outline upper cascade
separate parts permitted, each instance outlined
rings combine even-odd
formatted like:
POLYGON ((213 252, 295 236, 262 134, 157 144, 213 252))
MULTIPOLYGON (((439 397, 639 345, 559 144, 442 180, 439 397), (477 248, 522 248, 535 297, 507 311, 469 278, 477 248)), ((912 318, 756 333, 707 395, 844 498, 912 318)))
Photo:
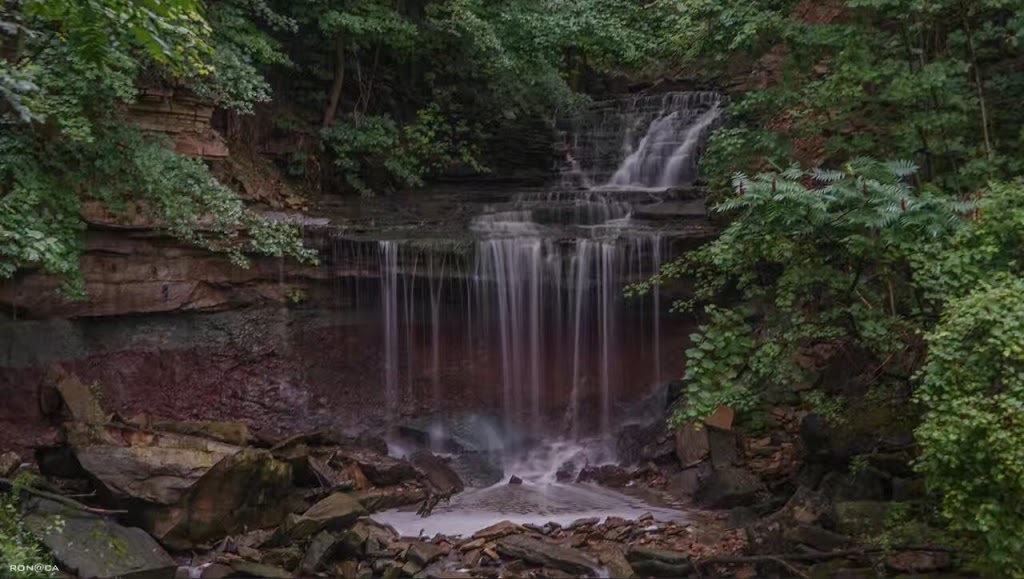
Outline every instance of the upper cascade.
POLYGON ((566 155, 566 167, 563 171, 563 186, 570 187, 625 189, 666 189, 694 184, 698 177, 697 162, 711 132, 720 122, 724 101, 721 93, 705 92, 675 92, 646 96, 629 96, 596 102, 576 120, 570 132, 566 155))

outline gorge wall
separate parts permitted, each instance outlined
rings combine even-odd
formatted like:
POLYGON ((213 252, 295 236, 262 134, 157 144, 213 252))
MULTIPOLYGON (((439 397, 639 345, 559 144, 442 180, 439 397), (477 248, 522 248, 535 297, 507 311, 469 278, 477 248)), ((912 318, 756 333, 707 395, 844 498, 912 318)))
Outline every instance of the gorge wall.
MULTIPOLYGON (((140 414, 183 420, 241 420, 259 435, 272 439, 288 432, 327 428, 354 434, 433 416, 485 415, 496 424, 540 436, 592 435, 607 430, 624 416, 628 405, 663 382, 681 375, 681 353, 692 327, 668 314, 673 295, 661 293, 629 301, 621 293, 626 284, 645 279, 667 260, 711 236, 699 191, 686 186, 657 192, 617 189, 591 191, 490 189, 476 185, 372 199, 318 199, 304 215, 274 214, 303 223, 308 244, 320 252, 320 266, 304 266, 273 259, 256 259, 247 270, 233 266, 226 258, 176 244, 143 220, 110 219, 100 211, 91 216, 82 261, 88 299, 76 302, 61 296, 56 280, 30 272, 0 287, 0 391, 10 403, 0 410, 0 435, 17 449, 50 444, 56 432, 48 425, 46 370, 56 363, 99 388, 108 409, 128 417, 140 414)), ((642 110, 652 122, 678 112, 642 110)), ((644 149, 639 135, 627 139, 636 150, 644 149)), ((686 139, 662 144, 677 150, 686 139)), ((677 126, 684 138, 690 125, 677 126)))

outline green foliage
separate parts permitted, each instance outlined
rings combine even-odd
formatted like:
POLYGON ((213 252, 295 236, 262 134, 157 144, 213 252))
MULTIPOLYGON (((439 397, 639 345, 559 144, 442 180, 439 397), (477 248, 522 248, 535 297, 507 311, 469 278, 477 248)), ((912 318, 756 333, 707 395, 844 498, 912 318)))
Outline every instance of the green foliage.
MULTIPOLYGON (((821 416, 830 424, 834 426, 844 423, 846 419, 844 412, 846 408, 843 398, 828 395, 820 390, 814 390, 807 393, 804 397, 803 402, 809 407, 812 412, 821 416)), ((851 464, 851 471, 856 472, 863 469, 866 463, 860 464, 868 458, 864 455, 858 455, 851 464)))
MULTIPOLYGON (((31 571, 21 572, 10 571, 6 568, 8 563, 14 563, 28 565, 56 565, 51 554, 25 525, 22 516, 21 500, 22 488, 32 485, 32 479, 23 473, 16 478, 9 492, 0 492, 0 560, 4 565, 4 572, 20 578, 42 577, 49 576, 31 571)), ((60 532, 60 526, 53 531, 60 532)))
MULTIPOLYGON (((915 179, 958 194, 982 186, 990 180, 1018 175, 1022 169, 1021 119, 1014 110, 1024 83, 1024 74, 1011 64, 1021 57, 1022 18, 1002 0, 916 2, 909 0, 852 0, 819 6, 776 0, 748 2, 710 2, 691 0, 673 3, 679 24, 668 41, 695 59, 751 62, 762 59, 767 87, 742 95, 728 113, 738 131, 717 138, 729 141, 728 157, 707 156, 704 171, 721 196, 727 194, 726 178, 737 170, 765 170, 764 162, 778 161, 775 150, 765 150, 766 143, 784 140, 796 159, 807 165, 837 165, 856 156, 912 159, 922 169, 915 179)), ((713 72, 729 71, 728 64, 712 66, 713 72)))
POLYGON ((265 0, 228 0, 214 3, 210 7, 208 17, 213 33, 212 43, 213 53, 211 58, 212 74, 198 76, 192 75, 192 88, 198 95, 224 107, 244 113, 253 113, 253 104, 271 101, 271 86, 263 74, 263 69, 273 65, 290 65, 291 61, 283 51, 281 44, 271 33, 276 31, 295 32, 298 28, 294 21, 273 11, 265 0))
POLYGON ((177 74, 199 69, 207 69, 206 58, 209 52, 207 41, 209 27, 203 16, 203 3, 199 0, 26 0, 21 3, 26 18, 42 20, 53 29, 55 39, 68 45, 72 51, 91 62, 112 67, 120 66, 126 53, 137 47, 156 64, 167 67, 177 74))
POLYGON ((350 119, 341 120, 322 130, 322 137, 325 144, 331 152, 335 163, 350 186, 364 195, 371 195, 373 191, 369 184, 374 178, 374 173, 381 170, 386 172, 382 179, 386 182, 392 180, 399 184, 415 186, 421 183, 420 175, 399 148, 399 129, 393 120, 387 117, 369 116, 360 119, 358 123, 350 119))
POLYGON ((372 195, 375 189, 422 185, 425 178, 442 172, 458 161, 482 171, 475 149, 462 137, 470 130, 463 124, 451 125, 435 104, 418 112, 417 121, 401 129, 389 117, 371 116, 343 119, 322 130, 321 135, 333 159, 349 186, 365 195, 372 195))
POLYGON ((755 404, 756 397, 751 386, 752 374, 745 372, 748 361, 755 350, 755 344, 749 335, 748 328, 738 313, 709 306, 706 311, 710 324, 700 326, 697 334, 692 335, 693 346, 686 352, 687 362, 684 384, 685 406, 671 418, 674 425, 680 425, 692 420, 700 420, 712 414, 720 405, 725 404, 739 411, 751 410, 755 404))
POLYGON ((1021 507, 1024 488, 1021 409, 1024 403, 1024 281, 1019 252, 1024 233, 1024 184, 1019 183, 995 183, 982 194, 975 220, 948 245, 928 251, 915 260, 924 291, 933 296, 944 296, 948 302, 939 324, 928 334, 928 358, 920 374, 921 385, 916 398, 928 410, 916 434, 923 450, 917 467, 926 475, 930 488, 942 497, 942 512, 951 528, 961 532, 974 541, 973 550, 982 554, 984 575, 1024 576, 1024 541, 1018 531, 1024 526, 1024 511, 1021 507))
POLYGON ((929 353, 918 398, 929 410, 916 434, 924 449, 919 461, 919 469, 927 476, 930 487, 942 497, 942 510, 953 529, 967 532, 982 544, 992 573, 1008 576, 1024 576, 1024 538, 1019 531, 1024 527, 1024 433, 1024 327, 1024 279, 1016 278, 990 284, 952 302, 943 315, 941 323, 928 335, 929 353))
MULTIPOLYGON (((84 211, 101 206, 115 215, 133 212, 182 239, 210 249, 227 253, 235 262, 243 265, 249 252, 313 259, 303 248, 297 229, 266 220, 245 207, 237 196, 214 179, 201 161, 178 156, 161 140, 144 137, 138 130, 123 125, 116 112, 136 98, 136 81, 145 69, 168 75, 189 74, 197 83, 225 79, 210 75, 210 30, 201 13, 202 4, 192 0, 127 2, 116 0, 91 0, 87 2, 28 2, 6 6, 0 18, 0 42, 13 48, 0 57, 0 90, 8 106, 0 102, 0 278, 12 277, 21 268, 37 268, 60 277, 69 296, 82 296, 83 288, 78 265, 84 211)), ((220 38, 232 40, 250 56, 273 57, 242 25, 224 26, 220 38)), ((244 108, 245 99, 260 100, 259 89, 234 80, 237 91, 224 93, 223 104, 244 108)), ((223 5, 218 12, 223 23, 230 8, 223 5)))
POLYGON ((728 297, 739 304, 728 309, 712 306, 704 308, 708 321, 693 338, 695 346, 687 352, 688 404, 675 419, 679 422, 706 416, 720 404, 734 405, 740 410, 753 408, 762 392, 807 382, 809 369, 797 362, 802 348, 852 340, 881 360, 891 360, 917 336, 916 318, 929 315, 935 306, 922 300, 912 287, 913 279, 906 264, 921 244, 938 243, 951 237, 963 223, 956 210, 969 210, 971 205, 954 203, 925 191, 915 191, 905 182, 914 172, 913 164, 854 159, 841 171, 793 169, 749 178, 741 174, 734 176, 735 196, 718 205, 716 211, 731 213, 733 220, 715 241, 667 266, 652 281, 634 288, 636 292, 684 275, 696 278, 696 300, 679 306, 684 309, 728 297))

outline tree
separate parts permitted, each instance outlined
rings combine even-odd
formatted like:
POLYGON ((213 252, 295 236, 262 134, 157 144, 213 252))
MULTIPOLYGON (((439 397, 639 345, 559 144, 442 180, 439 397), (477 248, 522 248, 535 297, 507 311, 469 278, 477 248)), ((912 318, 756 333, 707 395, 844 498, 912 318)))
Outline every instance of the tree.
POLYGON ((215 180, 200 161, 179 157, 156 138, 145 136, 119 119, 115 111, 135 98, 135 80, 144 69, 152 68, 171 76, 190 74, 203 78, 211 73, 209 28, 201 12, 202 5, 194 0, 158 1, 95 0, 75 2, 29 0, 3 11, 3 55, 0 82, 4 99, 0 112, 0 277, 9 277, 22 268, 37 268, 61 276, 70 295, 81 295, 81 279, 78 267, 83 203, 96 200, 115 212, 130 206, 146 210, 162 228, 187 241, 230 254, 238 263, 245 263, 245 253, 253 251, 311 259, 294 228, 265 220, 244 207, 238 196, 215 180))

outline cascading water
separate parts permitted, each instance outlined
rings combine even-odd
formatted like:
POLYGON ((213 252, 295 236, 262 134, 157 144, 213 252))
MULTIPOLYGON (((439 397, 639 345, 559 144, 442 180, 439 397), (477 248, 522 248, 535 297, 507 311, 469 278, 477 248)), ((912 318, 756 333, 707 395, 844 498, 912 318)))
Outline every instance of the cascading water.
POLYGON ((625 284, 654 274, 666 242, 659 231, 631 231, 624 220, 627 208, 615 202, 603 204, 590 200, 587 207, 558 207, 558 202, 520 200, 518 204, 536 204, 534 209, 498 212, 478 217, 472 225, 477 237, 467 254, 457 258, 423 250, 419 244, 382 240, 379 251, 382 377, 389 405, 413 395, 415 375, 424 367, 429 374, 434 401, 441 396, 440 370, 459 363, 484 365, 477 374, 492 377, 500 391, 500 420, 510 442, 553 436, 580 438, 611 434, 614 401, 625 393, 621 341, 626 338, 636 338, 630 353, 644 365, 631 364, 629 386, 645 390, 661 382, 664 372, 660 366, 660 313, 651 311, 657 301, 648 296, 628 308, 622 293, 625 284), (441 325, 450 325, 453 317, 461 318, 462 333, 483 360, 455 360, 449 330, 442 335, 441 325), (430 361, 414 360, 417 349, 409 341, 424 323, 430 361), (537 222, 535 218, 575 220, 579 215, 588 225, 537 222))
MULTIPOLYGON (((624 419, 628 401, 643 398, 669 377, 679 376, 678 356, 664 356, 663 302, 657 291, 638 300, 625 300, 625 285, 646 279, 676 252, 675 244, 689 236, 702 237, 703 204, 682 187, 697 180, 696 159, 720 116, 721 99, 714 93, 679 93, 598 104, 581 122, 566 161, 575 188, 545 193, 524 193, 482 211, 468 224, 469 240, 412 238, 379 242, 378 257, 382 355, 381 380, 387 396, 390 421, 419 431, 434 451, 499 457, 504 477, 514 474, 526 481, 521 485, 498 485, 466 491, 425 521, 406 511, 383 513, 377 519, 409 531, 470 532, 502 519, 538 522, 614 514, 627 517, 658 509, 623 494, 561 483, 585 467, 615 461, 614 434, 624 419), (468 376, 472 383, 456 397, 479 398, 472 414, 461 419, 444 414, 466 400, 452 399, 453 385, 468 376), (420 417, 416 401, 428 400, 431 417, 420 417), (605 184, 580 190, 576 185, 605 184)), ((665 517, 680 517, 678 510, 663 510, 665 517)), ((503 479, 500 472, 483 487, 503 479)), ((677 337, 667 347, 680 346, 677 337)))
POLYGON ((697 161, 710 133, 720 122, 723 102, 720 94, 713 92, 675 92, 656 95, 626 97, 598 102, 577 119, 571 133, 571 140, 563 174, 563 183, 588 188, 633 189, 663 189, 693 184, 697 179, 697 161))

